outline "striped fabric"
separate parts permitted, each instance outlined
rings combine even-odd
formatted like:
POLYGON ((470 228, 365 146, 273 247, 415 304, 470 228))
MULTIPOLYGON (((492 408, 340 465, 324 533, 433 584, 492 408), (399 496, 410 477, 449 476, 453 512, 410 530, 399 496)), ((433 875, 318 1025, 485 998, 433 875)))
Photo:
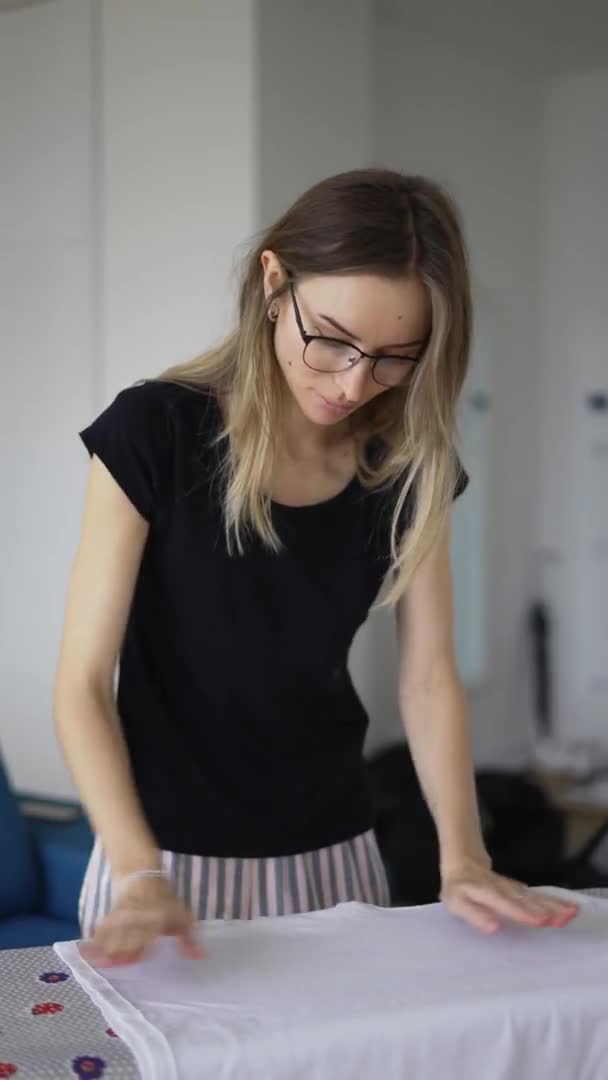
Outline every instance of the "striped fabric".
MULTIPOLYGON (((389 888, 373 829, 348 841, 303 854, 268 858, 217 858, 162 852, 162 868, 170 878, 177 895, 183 899, 199 920, 222 919, 250 919, 262 915, 278 916, 311 911, 331 907, 339 903, 353 900, 387 907, 390 902, 389 888)), ((97 924, 110 911, 112 892, 111 868, 105 857, 100 841, 96 839, 81 891, 79 913, 82 938, 91 938, 97 924)))

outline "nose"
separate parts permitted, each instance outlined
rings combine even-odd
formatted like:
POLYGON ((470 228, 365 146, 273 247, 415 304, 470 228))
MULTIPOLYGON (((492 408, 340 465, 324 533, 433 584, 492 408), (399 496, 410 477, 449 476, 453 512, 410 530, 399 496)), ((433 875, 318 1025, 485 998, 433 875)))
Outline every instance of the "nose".
POLYGON ((362 358, 348 370, 338 373, 334 376, 335 382, 343 398, 349 402, 355 404, 360 402, 364 396, 371 376, 369 362, 366 358, 362 358))

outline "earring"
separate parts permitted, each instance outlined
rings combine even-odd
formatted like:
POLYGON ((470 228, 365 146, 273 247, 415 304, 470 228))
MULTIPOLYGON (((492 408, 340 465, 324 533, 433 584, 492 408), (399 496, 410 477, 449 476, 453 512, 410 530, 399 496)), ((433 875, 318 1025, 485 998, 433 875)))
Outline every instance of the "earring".
POLYGON ((276 303, 272 303, 268 310, 268 317, 271 322, 276 322, 278 318, 279 312, 278 307, 276 303))

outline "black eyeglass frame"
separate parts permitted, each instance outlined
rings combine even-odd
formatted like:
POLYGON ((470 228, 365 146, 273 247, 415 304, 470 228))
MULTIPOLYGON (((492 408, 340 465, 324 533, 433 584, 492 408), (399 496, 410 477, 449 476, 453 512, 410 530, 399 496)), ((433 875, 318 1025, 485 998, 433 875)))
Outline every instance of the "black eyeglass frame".
POLYGON ((375 375, 377 364, 383 360, 390 360, 401 365, 417 364, 421 362, 427 342, 422 346, 421 355, 415 357, 409 356, 405 357, 388 354, 370 354, 365 352, 351 342, 346 340, 325 335, 311 334, 305 330, 299 306, 296 299, 294 283, 290 281, 289 288, 293 304, 296 321, 300 335, 304 344, 302 360, 311 370, 332 374, 350 370, 363 359, 368 359, 370 363, 370 370, 372 377, 376 383, 386 389, 393 389, 405 385, 409 371, 404 371, 403 377, 399 382, 387 384, 380 381, 375 375), (333 370, 313 368, 306 360, 306 352, 310 343, 315 341, 328 342, 351 349, 356 355, 345 367, 333 370))

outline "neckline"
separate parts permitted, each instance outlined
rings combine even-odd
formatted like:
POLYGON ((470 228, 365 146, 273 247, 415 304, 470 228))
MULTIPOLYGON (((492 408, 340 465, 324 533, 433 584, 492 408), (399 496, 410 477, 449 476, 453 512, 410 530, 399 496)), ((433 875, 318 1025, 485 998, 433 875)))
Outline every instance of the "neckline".
POLYGON ((271 507, 282 512, 296 512, 320 510, 330 508, 344 500, 359 483, 358 473, 355 473, 344 487, 335 494, 327 498, 313 503, 299 504, 286 504, 271 498, 271 507))
MULTIPOLYGON (((281 513, 300 513, 304 511, 315 511, 332 508, 350 495, 359 484, 359 475, 355 472, 346 485, 333 495, 327 498, 313 503, 299 504, 286 504, 272 498, 269 503, 273 509, 281 513)), ((210 395, 216 415, 216 420, 220 426, 224 423, 220 405, 216 393, 212 391, 210 395)))

